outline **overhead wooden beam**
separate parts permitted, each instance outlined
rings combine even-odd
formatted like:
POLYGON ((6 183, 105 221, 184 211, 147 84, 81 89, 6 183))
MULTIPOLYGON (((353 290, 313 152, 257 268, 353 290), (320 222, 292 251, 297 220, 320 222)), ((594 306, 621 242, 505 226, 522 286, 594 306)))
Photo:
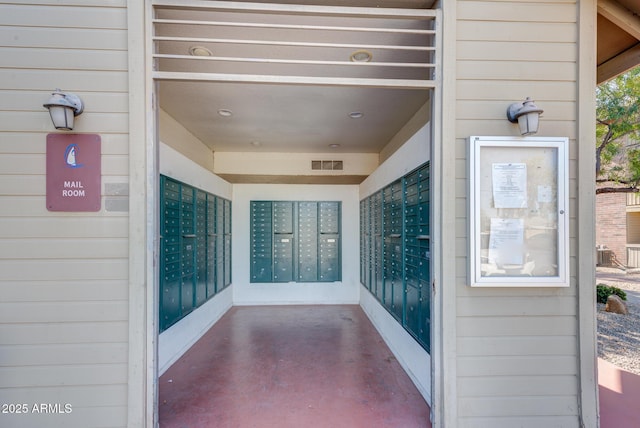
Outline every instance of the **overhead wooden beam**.
POLYGON ((278 84, 312 86, 332 86, 373 87, 383 88, 428 90, 436 87, 437 82, 433 80, 389 79, 361 78, 319 77, 295 76, 267 75, 232 74, 213 73, 176 72, 154 71, 152 77, 156 80, 193 81, 201 81, 235 83, 278 84))
POLYGON ((221 57, 211 56, 209 57, 199 56, 165 54, 152 54, 153 58, 182 60, 186 61, 235 62, 257 63, 278 64, 289 64, 312 65, 330 66, 363 67, 386 67, 409 68, 435 68, 435 63, 422 63, 414 62, 410 63, 388 62, 356 62, 346 61, 312 60, 286 59, 264 58, 232 57, 221 57))
POLYGON ((172 8, 210 10, 227 10, 237 12, 278 13, 300 14, 330 16, 345 16, 406 19, 422 20, 435 18, 437 12, 433 9, 399 9, 395 8, 351 7, 335 6, 288 4, 260 3, 229 1, 195 0, 152 0, 152 5, 157 8, 172 8))
POLYGON ((630 69, 640 65, 640 43, 616 56, 597 67, 597 83, 598 85, 619 75, 630 69))
POLYGON ((613 0, 598 0, 597 7, 598 13, 640 41, 640 18, 631 11, 625 8, 617 2, 613 0))

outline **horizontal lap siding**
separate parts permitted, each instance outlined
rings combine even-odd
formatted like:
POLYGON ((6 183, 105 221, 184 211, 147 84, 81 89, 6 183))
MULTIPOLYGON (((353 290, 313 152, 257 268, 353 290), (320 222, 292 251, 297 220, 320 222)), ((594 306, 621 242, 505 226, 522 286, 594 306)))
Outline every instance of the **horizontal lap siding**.
POLYGON ((71 404, 72 412, 68 414, 42 414, 12 415, 0 414, 0 426, 40 427, 121 427, 127 424, 128 307, 128 213, 122 209, 107 211, 105 201, 115 195, 125 198, 128 179, 128 124, 127 13, 125 0, 79 1, 28 0, 24 2, 0 3, 0 292, 3 297, 0 303, 0 403, 71 404), (81 213, 49 212, 46 208, 46 135, 55 132, 47 112, 42 106, 56 87, 77 94, 84 100, 85 112, 76 119, 75 133, 99 133, 102 143, 102 209, 98 212, 81 213))
POLYGON ((576 159, 577 31, 575 2, 457 1, 457 14, 456 188, 457 322, 457 410, 459 427, 503 427, 578 426, 577 300, 575 286, 575 256, 571 261, 572 287, 559 289, 513 288, 473 289, 468 286, 467 231, 467 138, 471 135, 517 135, 517 130, 504 118, 507 106, 530 95, 543 110, 538 136, 566 136, 570 137, 571 255, 576 255, 577 244, 575 217, 576 159))

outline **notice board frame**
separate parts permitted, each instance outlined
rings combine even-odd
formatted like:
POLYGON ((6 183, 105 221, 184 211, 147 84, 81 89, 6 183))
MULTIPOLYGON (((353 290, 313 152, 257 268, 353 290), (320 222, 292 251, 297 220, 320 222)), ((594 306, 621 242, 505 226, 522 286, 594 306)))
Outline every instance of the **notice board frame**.
POLYGON ((510 137, 470 136, 469 141, 468 171, 469 221, 469 280, 471 287, 566 287, 570 286, 569 271, 569 258, 568 137, 510 137))

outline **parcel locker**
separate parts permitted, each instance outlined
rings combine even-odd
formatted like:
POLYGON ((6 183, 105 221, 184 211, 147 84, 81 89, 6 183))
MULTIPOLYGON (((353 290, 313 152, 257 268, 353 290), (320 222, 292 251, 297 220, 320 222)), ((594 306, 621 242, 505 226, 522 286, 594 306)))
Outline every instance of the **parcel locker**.
POLYGON ((293 239, 293 234, 274 234, 273 251, 273 282, 289 282, 294 280, 293 239))
POLYGON ((337 281, 341 280, 339 241, 339 236, 336 234, 320 234, 319 251, 319 258, 320 262, 319 271, 319 281, 337 281))

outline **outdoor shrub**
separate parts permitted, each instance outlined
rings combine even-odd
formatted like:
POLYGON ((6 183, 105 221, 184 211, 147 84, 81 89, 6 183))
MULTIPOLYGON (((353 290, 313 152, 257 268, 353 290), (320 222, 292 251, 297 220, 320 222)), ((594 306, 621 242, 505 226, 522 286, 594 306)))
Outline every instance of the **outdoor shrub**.
POLYGON ((606 303, 608 297, 614 294, 619 296, 622 300, 626 300, 626 293, 618 287, 612 286, 608 286, 604 284, 597 284, 597 303, 606 303))

